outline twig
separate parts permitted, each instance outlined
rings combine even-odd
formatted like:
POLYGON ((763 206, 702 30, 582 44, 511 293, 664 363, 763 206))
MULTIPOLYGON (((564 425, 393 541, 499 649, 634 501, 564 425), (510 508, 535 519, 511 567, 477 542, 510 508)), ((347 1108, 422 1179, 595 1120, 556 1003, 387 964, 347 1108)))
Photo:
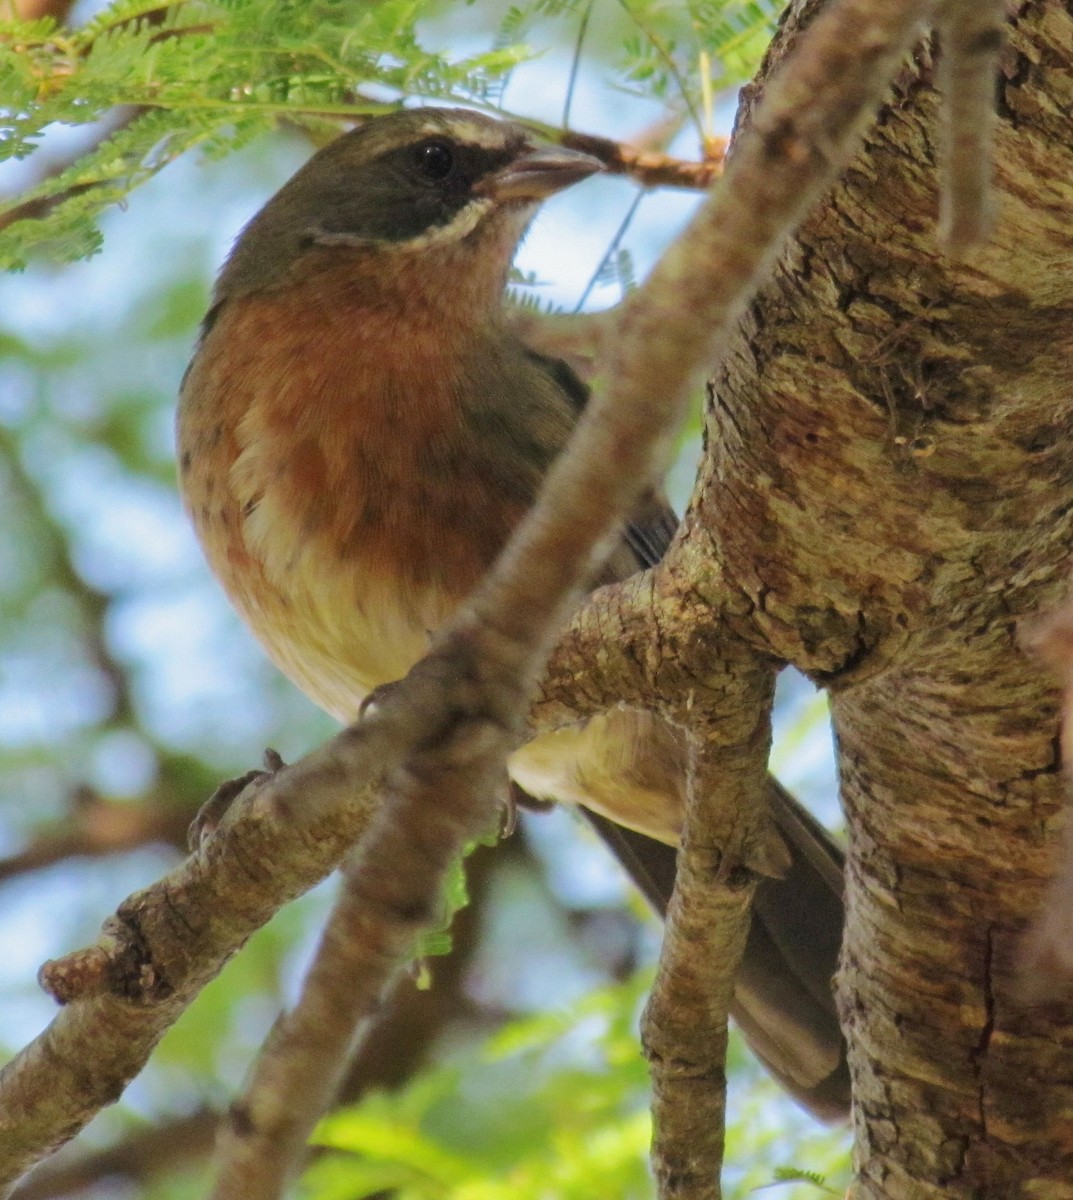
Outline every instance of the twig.
POLYGON ((590 20, 595 0, 589 0, 580 20, 576 37, 567 87, 561 123, 564 129, 569 127, 572 103, 579 71, 582 49, 590 20))
POLYGON ((644 190, 638 190, 635 195, 624 217, 606 249, 601 259, 581 295, 574 309, 575 315, 581 312, 591 293, 606 266, 618 249, 634 218, 645 195, 644 190))
MULTIPOLYGON (((722 153, 726 142, 716 146, 714 156, 699 162, 687 161, 656 152, 639 149, 601 136, 554 129, 530 121, 525 122, 561 144, 592 154, 604 163, 609 173, 629 176, 645 187, 660 186, 703 191, 722 173, 722 153)), ((114 185, 115 180, 110 178, 73 185, 58 192, 18 201, 0 211, 0 232, 21 221, 43 219, 60 205, 96 188, 114 185)), ((196 108, 217 108, 236 117, 243 111, 273 112, 297 125, 297 118, 303 116, 337 120, 355 124, 372 115, 367 104, 365 111, 265 104, 206 102, 185 105, 196 108)), ((170 106, 149 100, 130 103, 124 107, 122 117, 105 129, 93 148, 151 108, 170 106)), ((66 168, 86 151, 81 151, 74 158, 49 170, 44 178, 66 168)), ((161 156, 156 166, 163 166, 169 159, 161 156)))
MULTIPOLYGON (((219 1172, 211 1194, 214 1200, 247 1200, 282 1195, 289 1178, 301 1167, 307 1137, 335 1096, 346 1072, 356 1038, 379 1003, 377 988, 363 986, 369 978, 369 912, 362 889, 354 886, 357 868, 352 860, 296 1006, 277 1021, 258 1057, 256 1068, 242 1100, 233 1106, 218 1141, 219 1172)), ((381 968, 374 977, 380 981, 394 973, 381 968)))
MULTIPOLYGON (((275 1029, 273 1038, 288 1045, 288 1055, 269 1046, 260 1063, 261 1075, 251 1092, 259 1108, 243 1111, 230 1128, 215 1200, 239 1196, 251 1200, 279 1196, 299 1163, 306 1135, 333 1095, 345 1058, 339 1054, 340 1042, 348 1041, 358 1021, 372 1012, 385 988, 412 956, 415 936, 434 922, 447 871, 465 844, 489 829, 505 779, 505 759, 520 735, 518 714, 524 710, 524 691, 563 599, 550 599, 520 639, 511 613, 506 629, 500 619, 501 605, 494 587, 482 588, 439 645, 386 699, 379 716, 386 721, 412 712, 423 715, 426 728, 415 736, 403 766, 389 777, 382 802, 346 873, 343 889, 297 1011, 275 1029), (293 1114, 281 1111, 300 1095, 293 1114)), ((532 559, 523 558, 516 569, 527 569, 532 559)), ((507 571, 504 585, 511 589, 514 577, 507 571)))
POLYGON ((237 803, 199 853, 151 887, 130 897, 107 923, 98 944, 55 965, 56 974, 84 978, 93 988, 62 1009, 46 1030, 0 1070, 0 1190, 60 1144, 72 1137, 138 1073, 161 1035, 242 943, 284 904, 318 882, 338 862, 365 825, 378 777, 375 764, 390 755, 393 733, 381 723, 367 723, 360 732, 347 730, 237 803), (303 800, 314 791, 320 804, 308 807, 303 800), (87 961, 99 964, 93 974, 82 969, 87 961))
MULTIPOLYGON (((249 1200, 281 1194, 287 1179, 302 1166, 307 1138, 327 1106, 339 1095, 344 1078, 350 1082, 351 1099, 363 1079, 353 1076, 355 1043, 365 1051, 379 1024, 375 1018, 382 1010, 361 986, 365 967, 367 908, 351 877, 356 867, 352 861, 296 1006, 278 1020, 261 1051, 242 1100, 233 1105, 218 1142, 219 1173, 211 1195, 217 1200, 249 1200)), ((437 976, 448 975, 457 996, 461 979, 457 936, 448 971, 442 970, 444 960, 437 960, 437 976)), ((362 1056, 366 1083, 384 1069, 383 1055, 362 1056)), ((425 1032, 411 1026, 404 1034, 408 1052, 425 1032)), ((396 977, 395 1004, 402 988, 414 986, 404 977, 396 977)), ((467 911, 470 935, 465 944, 472 951, 474 914, 467 911)))
MULTIPOLYGON (((133 721, 135 714, 131 683, 125 667, 115 657, 104 634, 104 623, 111 600, 110 594, 86 581, 77 568, 71 544, 51 513, 45 491, 23 461, 20 447, 13 432, 0 425, 0 457, 4 461, 9 485, 16 493, 19 510, 37 525, 39 554, 46 562, 54 581, 68 598, 73 597, 84 621, 86 650, 93 664, 112 689, 112 719, 117 722, 133 721)), ((4 219, 0 215, 0 229, 4 219)))
MULTIPOLYGON (((371 1088, 392 1089, 404 1084, 425 1063, 430 1049, 451 1023, 462 1017, 492 1027, 502 1022, 502 1014, 478 1009, 467 996, 463 986, 489 901, 493 868, 502 861, 500 853, 481 846, 467 859, 467 886, 471 900, 452 922, 452 952, 429 962, 433 986, 419 990, 409 978, 402 978, 376 1017, 358 1055, 348 1065, 347 1077, 337 1099, 353 1104, 371 1088)), ((112 1146, 75 1155, 62 1154, 38 1169, 16 1191, 12 1200, 40 1200, 90 1189, 107 1177, 121 1177, 148 1195, 163 1172, 204 1160, 212 1151, 220 1121, 220 1113, 203 1109, 193 1114, 132 1131, 112 1146)), ((525 853, 520 843, 510 842, 503 849, 518 855, 525 853)))
POLYGON ((190 816, 177 805, 155 795, 142 798, 138 803, 113 803, 86 787, 79 787, 74 793, 71 802, 58 827, 41 833, 23 849, 0 860, 0 883, 73 857, 98 857, 126 851, 154 842, 163 842, 176 847, 185 847, 185 832, 190 816))
POLYGON ((737 974, 749 929, 753 894, 761 877, 774 873, 765 856, 764 795, 769 734, 767 715, 775 681, 769 667, 751 671, 760 689, 732 715, 723 705, 723 714, 739 721, 749 711, 759 718, 750 741, 739 747, 694 745, 685 832, 656 980, 642 1020, 642 1042, 651 1067, 655 1124, 651 1161, 660 1197, 718 1198, 725 1126, 727 1023, 737 974))
POLYGON ((219 1114, 206 1108, 134 1132, 115 1145, 65 1162, 61 1155, 35 1172, 16 1189, 12 1200, 46 1200, 72 1194, 85 1195, 102 1184, 104 1180, 118 1177, 143 1183, 206 1155, 213 1145, 219 1114))
POLYGON ((699 162, 687 161, 656 152, 638 148, 600 136, 573 131, 541 130, 559 143, 600 158, 609 173, 627 175, 645 187, 665 186, 695 190, 706 190, 723 172, 726 143, 717 139, 711 150, 711 156, 699 162))
POLYGON ((992 165, 992 145, 997 117, 995 104, 998 66, 1005 38, 1005 6, 1002 0, 942 0, 936 17, 941 44, 938 81, 943 100, 945 150, 942 163, 940 236, 951 255, 960 256, 987 237, 994 219, 994 198, 991 185, 992 165))

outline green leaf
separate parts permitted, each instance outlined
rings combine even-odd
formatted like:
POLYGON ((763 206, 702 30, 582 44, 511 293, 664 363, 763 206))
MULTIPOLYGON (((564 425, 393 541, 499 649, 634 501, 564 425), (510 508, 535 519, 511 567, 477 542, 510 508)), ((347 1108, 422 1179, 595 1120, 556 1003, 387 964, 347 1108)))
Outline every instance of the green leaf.
POLYGON ((771 1183, 760 1186, 752 1190, 759 1192, 777 1188, 789 1183, 806 1183, 816 1190, 828 1195, 842 1195, 840 1191, 826 1185, 826 1177, 818 1172, 791 1167, 777 1167, 774 1172, 775 1179, 771 1183))

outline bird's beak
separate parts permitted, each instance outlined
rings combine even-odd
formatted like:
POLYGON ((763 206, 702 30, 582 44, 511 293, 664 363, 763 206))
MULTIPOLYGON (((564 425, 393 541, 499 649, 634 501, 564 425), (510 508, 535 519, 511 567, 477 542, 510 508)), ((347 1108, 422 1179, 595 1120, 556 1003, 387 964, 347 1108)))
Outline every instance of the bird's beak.
POLYGON ((482 180, 475 189, 497 201, 539 201, 604 169, 604 165, 597 158, 581 152, 561 147, 547 145, 527 149, 505 167, 482 180))

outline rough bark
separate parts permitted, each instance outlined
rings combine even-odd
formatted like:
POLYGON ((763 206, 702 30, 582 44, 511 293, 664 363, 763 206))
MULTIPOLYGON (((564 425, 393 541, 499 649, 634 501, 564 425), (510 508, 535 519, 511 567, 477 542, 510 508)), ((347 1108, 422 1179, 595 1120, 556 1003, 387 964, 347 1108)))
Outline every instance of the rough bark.
MULTIPOLYGON (((847 930, 838 990, 852 1048, 860 1199, 1073 1197, 1073 1006, 1020 1007, 1013 998, 1015 947, 1052 868, 1062 800, 1053 688, 1017 643, 1018 621, 1057 603, 1066 586, 1073 507, 1073 111, 1073 15, 1069 1, 1037 0, 1014 8, 1001 72, 995 173, 1001 210, 992 240, 960 266, 941 256, 936 238, 938 125, 931 46, 919 48, 861 154, 833 195, 805 225, 749 309, 712 385, 703 473, 690 514, 691 532, 661 582, 679 593, 687 577, 693 616, 702 619, 708 578, 741 594, 739 633, 765 652, 800 668, 831 691, 850 841, 847 930)), ((770 60, 777 60, 809 3, 793 11, 770 60)))
MULTIPOLYGON (((844 182, 788 248, 731 340, 712 388, 703 474, 683 535, 663 571, 619 593, 617 619, 628 633, 606 656, 621 663, 634 635, 630 599, 651 598, 646 620, 637 622, 639 688, 604 690, 604 700, 627 693, 680 714, 690 688, 717 688, 726 642, 752 650, 758 662, 793 662, 832 692, 850 834, 849 919, 840 986, 858 1095, 858 1197, 1073 1197, 1073 1146, 1068 1131, 1073 1044, 1070 1008, 1026 1009, 1013 1001, 1014 946, 1046 879, 1061 805, 1054 693, 1016 644, 1017 621, 1055 603, 1063 589, 1073 501, 1073 465, 1064 451, 1070 425, 1073 205, 1073 20, 1069 0, 1035 0, 1017 7, 1003 67, 995 176, 1003 205, 992 242, 960 266, 941 257, 936 237, 936 113, 930 48, 920 50, 844 182)), ((148 954, 133 997, 90 999, 131 1061, 143 1057, 166 1017, 219 964, 162 971, 148 954), (147 1033, 138 1008, 150 1000, 166 1011, 147 1033)), ((625 345, 639 360, 656 341, 673 367, 680 343, 664 347, 654 320, 625 345)), ((598 444, 594 462, 628 461, 638 437, 630 431, 598 444)), ((522 633, 532 610, 522 572, 509 612, 522 633)), ((819 6, 808 0, 794 9, 770 62, 775 63, 802 18, 819 6)), ((239 925, 250 928, 268 906, 266 885, 250 870, 258 897, 239 925)), ((71 1051, 55 1108, 77 1087, 79 1056, 71 1051)), ((570 500, 568 532, 595 521, 586 506, 570 500)), ((96 1089, 107 1099, 132 1067, 126 1063, 96 1089)), ((186 892, 172 889, 166 908, 170 921, 186 892)), ((157 911, 134 911, 145 931, 157 911)))

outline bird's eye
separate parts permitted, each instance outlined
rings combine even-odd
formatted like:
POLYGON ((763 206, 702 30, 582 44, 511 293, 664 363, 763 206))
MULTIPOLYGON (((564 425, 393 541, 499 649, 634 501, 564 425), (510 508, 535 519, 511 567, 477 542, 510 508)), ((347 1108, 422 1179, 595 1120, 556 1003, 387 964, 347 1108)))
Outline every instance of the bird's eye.
POLYGON ((432 141, 423 143, 416 148, 415 154, 417 166, 425 177, 434 181, 444 180, 452 172, 454 165, 454 156, 450 147, 442 141, 432 141))

